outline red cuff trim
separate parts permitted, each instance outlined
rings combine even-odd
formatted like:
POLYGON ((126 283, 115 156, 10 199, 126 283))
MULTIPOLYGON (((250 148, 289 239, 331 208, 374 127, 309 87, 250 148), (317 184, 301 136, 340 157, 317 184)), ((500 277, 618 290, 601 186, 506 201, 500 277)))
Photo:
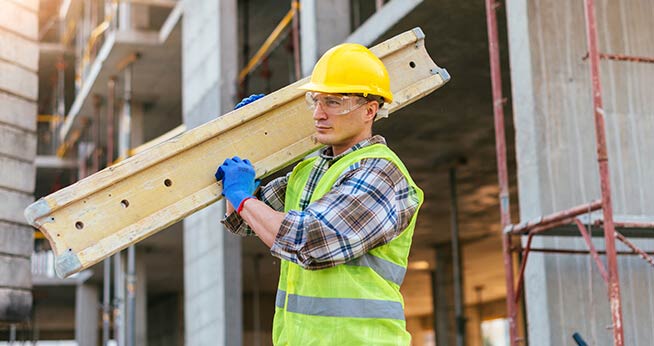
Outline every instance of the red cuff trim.
POLYGON ((250 200, 251 199, 255 199, 254 197, 250 196, 251 197, 246 197, 246 198, 242 200, 237 209, 236 211, 239 216, 244 207, 246 201, 250 200))

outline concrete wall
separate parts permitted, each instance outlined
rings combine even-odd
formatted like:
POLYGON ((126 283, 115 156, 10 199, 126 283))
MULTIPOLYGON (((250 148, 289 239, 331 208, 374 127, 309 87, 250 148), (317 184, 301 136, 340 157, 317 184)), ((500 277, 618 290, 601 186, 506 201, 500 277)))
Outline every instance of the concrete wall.
MULTIPOLYGON (((224 214, 224 202, 219 202, 184 219, 184 244, 185 344, 190 345, 242 345, 241 250, 240 238, 225 231, 219 221, 224 214)), ((236 0, 225 1, 202 0, 184 2, 182 50, 183 120, 189 129, 200 125, 232 109, 235 102, 237 67, 236 0)))
MULTIPOLYGON (((583 59, 587 51, 584 20, 583 2, 537 1, 520 0, 507 3, 518 172, 521 220, 530 219, 600 198, 600 192, 588 61, 583 59)), ((654 78, 654 65, 609 61, 601 61, 601 70, 614 214, 654 217, 654 185, 650 183, 654 170, 654 100, 651 89, 654 78)), ((607 292, 588 256, 534 255, 528 259, 526 290, 530 345, 570 344, 570 334, 578 330, 593 345, 612 345, 607 292)), ((596 1, 600 52, 654 57, 654 36, 650 19, 654 4, 647 0, 636 0, 628 2, 596 1)), ((621 257, 619 261, 626 345, 649 344, 654 337, 654 271, 635 257, 621 257)), ((534 247, 586 248, 579 239, 550 237, 535 240, 534 247)), ((652 240, 638 240, 637 244, 649 251, 654 249, 652 240)), ((596 238, 596 247, 603 248, 602 239, 596 238)))
POLYGON ((0 321, 14 321, 23 320, 29 317, 32 302, 31 285, 30 256, 32 252, 32 229, 27 224, 23 216, 23 209, 33 201, 35 174, 34 160, 36 153, 36 118, 37 112, 36 101, 38 94, 38 47, 37 43, 39 2, 35 0, 23 1, 0 0, 0 80, 0 199, 2 203, 0 210, 0 321))

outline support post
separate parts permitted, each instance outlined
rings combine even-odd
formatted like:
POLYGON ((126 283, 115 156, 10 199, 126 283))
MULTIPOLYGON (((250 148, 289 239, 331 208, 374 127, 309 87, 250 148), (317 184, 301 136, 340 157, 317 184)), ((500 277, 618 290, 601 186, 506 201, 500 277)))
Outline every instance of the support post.
POLYGON ((109 341, 110 317, 111 306, 110 301, 110 289, 111 267, 111 260, 108 258, 103 261, 103 293, 102 316, 102 346, 108 346, 109 341))
MULTIPOLYGON (((496 4, 494 0, 485 0, 491 76, 496 147, 498 177, 500 189, 499 195, 501 214, 501 224, 503 229, 511 223, 508 184, 508 172, 506 158, 506 152, 503 104, 504 100, 502 94, 501 74, 499 54, 499 48, 496 13, 496 4)), ((507 294, 507 307, 509 330, 509 344, 513 346, 517 345, 517 329, 516 325, 517 307, 515 301, 513 265, 513 258, 511 250, 511 234, 503 231, 502 236, 503 254, 507 294)))
POLYGON ((117 346, 125 346, 124 321, 124 313, 125 309, 124 294, 125 289, 124 280, 124 268, 122 258, 122 252, 118 252, 113 256, 114 268, 114 301, 113 305, 114 335, 114 339, 117 346))
MULTIPOLYGON (((136 283, 135 262, 135 245, 130 245, 127 251, 127 268, 126 283, 127 303, 126 307, 127 317, 125 328, 125 338, 126 346, 135 346, 135 287, 136 283)), ((132 114, 131 115, 132 90, 133 66, 131 62, 125 67, 124 74, 124 98, 123 111, 121 125, 120 152, 120 157, 127 159, 129 156, 129 150, 131 147, 131 122, 132 114)))
POLYGON ((435 270, 433 278, 433 283, 434 323, 435 339, 437 345, 455 345, 456 338, 454 320, 455 322, 455 315, 452 302, 454 298, 453 272, 452 251, 450 244, 443 244, 435 247, 435 270))
POLYGON ((296 10, 293 16, 292 25, 293 54, 294 58, 294 66, 295 80, 300 80, 302 77, 301 66, 300 53, 299 22, 300 18, 299 7, 299 0, 293 0, 292 5, 296 10))
MULTIPOLYGON (((102 326, 102 346, 108 346, 110 338, 111 304, 111 294, 110 290, 111 284, 111 258, 108 258, 103 261, 103 303, 102 326)), ((107 109, 106 124, 107 122, 106 154, 106 167, 112 166, 113 161, 114 145, 114 141, 115 87, 115 77, 111 76, 108 81, 107 109)))
POLYGON ((261 294, 259 285, 260 261, 262 257, 260 254, 256 254, 253 258, 254 264, 253 269, 254 273, 253 285, 254 289, 253 294, 253 315, 254 337, 254 346, 261 346, 261 328, 260 305, 260 294, 261 294))
POLYGON ((589 66, 592 83, 593 104, 600 182, 602 197, 602 206, 604 225, 604 232, 608 274, 609 300, 613 325, 614 346, 622 346, 624 342, 622 319, 622 311, 615 242, 615 228, 613 222, 613 216, 608 159, 604 118, 604 111, 602 101, 602 92, 599 67, 599 58, 594 0, 585 0, 584 4, 586 31, 586 38, 589 51, 589 66))
POLYGON ((454 295, 454 302, 456 321, 456 346, 465 346, 465 327, 466 319, 464 313, 463 285, 462 266, 462 260, 461 249, 459 241, 458 216, 458 208, 456 184, 456 167, 451 167, 449 173, 450 184, 451 216, 451 235, 453 275, 454 295))

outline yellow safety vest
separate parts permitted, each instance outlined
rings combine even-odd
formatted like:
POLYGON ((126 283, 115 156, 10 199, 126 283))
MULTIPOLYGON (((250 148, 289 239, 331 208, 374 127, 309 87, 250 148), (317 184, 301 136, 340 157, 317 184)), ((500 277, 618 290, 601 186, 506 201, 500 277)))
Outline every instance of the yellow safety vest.
MULTIPOLYGON (((387 244, 377 247, 351 262, 320 270, 306 270, 290 261, 282 260, 273 327, 273 344, 278 345, 334 345, 338 346, 357 345, 410 345, 411 336, 406 330, 403 299, 399 289, 406 272, 408 257, 417 216, 417 210, 406 229, 398 236, 387 244)), ((317 184, 310 201, 315 201, 330 191, 339 176, 353 164, 367 158, 384 158, 397 166, 417 193, 420 206, 424 198, 422 190, 417 187, 400 159, 384 144, 375 144, 354 151, 340 159, 331 166, 317 184)), ((285 210, 299 210, 299 202, 302 191, 308 180, 315 158, 301 162, 295 167, 289 179, 285 199, 285 210)))

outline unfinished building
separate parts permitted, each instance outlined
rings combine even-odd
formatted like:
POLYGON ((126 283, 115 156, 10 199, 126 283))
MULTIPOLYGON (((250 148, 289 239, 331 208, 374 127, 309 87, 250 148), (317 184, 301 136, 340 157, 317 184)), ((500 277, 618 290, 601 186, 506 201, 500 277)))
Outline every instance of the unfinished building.
POLYGON ((337 0, 265 1, 85 0, 0 0, 0 199, 0 345, 17 341, 34 344, 65 340, 82 345, 270 345, 279 262, 257 238, 237 238, 222 229, 223 202, 215 203, 107 260, 64 280, 54 275, 54 257, 46 239, 26 222, 22 212, 30 203, 128 157, 227 113, 241 98, 254 93, 270 93, 310 74, 316 59, 329 48, 341 42, 358 42, 370 46, 418 26, 423 30, 428 53, 453 76, 445 87, 374 125, 403 160, 425 194, 403 287, 406 321, 414 345, 573 345, 573 334, 593 345, 648 345, 654 338, 654 264, 649 254, 654 251, 654 187, 648 183, 654 175, 654 114, 650 86, 654 81, 654 36, 650 18, 654 10, 652 1, 505 1, 337 0), (615 257, 603 231, 609 222, 619 232, 615 257), (601 150, 599 122, 604 122, 606 152, 601 150), (594 34, 599 47, 588 46, 594 34))

